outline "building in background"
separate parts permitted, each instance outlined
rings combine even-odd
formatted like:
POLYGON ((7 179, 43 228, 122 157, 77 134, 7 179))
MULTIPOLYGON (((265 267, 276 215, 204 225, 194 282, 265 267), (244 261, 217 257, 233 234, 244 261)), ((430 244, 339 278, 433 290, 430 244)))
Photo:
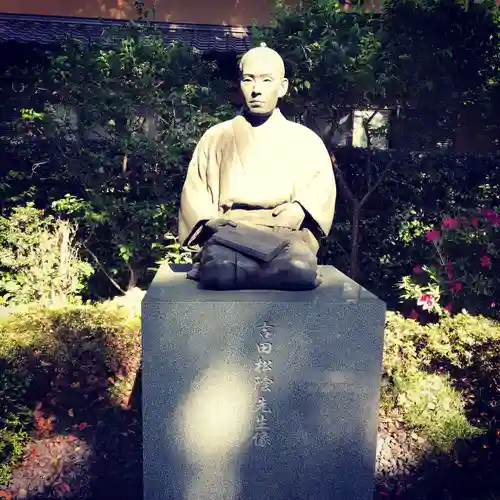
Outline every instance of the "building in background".
MULTIPOLYGON (((227 26, 250 26, 255 21, 264 25, 269 21, 273 4, 273 0, 159 0, 155 6, 156 12, 155 19, 159 22, 220 25, 227 26)), ((132 19, 136 18, 136 9, 133 0, 46 0, 42 1, 36 0, 0 0, 0 13, 37 16, 53 16, 73 18, 96 18, 120 20, 132 19)), ((380 11, 381 0, 364 0, 365 10, 380 11)), ((353 4, 360 0, 343 0, 345 10, 350 10, 353 4)), ((145 8, 153 7, 153 0, 145 0, 144 4, 145 8)), ((308 0, 290 0, 299 2, 308 0)))
MULTIPOLYGON (((5 69, 18 65, 25 68, 29 66, 37 48, 56 44, 68 35, 86 42, 102 40, 104 31, 111 26, 119 27, 126 24, 128 20, 137 19, 136 1, 128 0, 0 0, 0 110, 0 126, 14 116, 19 116, 19 108, 30 107, 23 99, 24 77, 22 73, 5 76, 5 69)), ((251 47, 251 24, 267 25, 272 15, 273 0, 160 0, 155 4, 154 23, 167 42, 183 42, 203 53, 205 57, 217 59, 229 73, 236 71, 236 58, 251 47)), ((393 110, 378 110, 370 122, 371 126, 388 132, 385 137, 375 134, 368 145, 363 120, 372 116, 373 110, 354 110, 341 120, 332 145, 385 148, 390 147, 404 147, 407 137, 412 133, 406 120, 393 110)), ((490 138, 485 138, 482 130, 472 133, 469 126, 458 131, 457 136, 450 142, 436 137, 436 147, 441 148, 451 147, 458 151, 476 151, 487 152, 492 144, 490 138)), ((383 0, 363 0, 365 10, 378 12, 383 4, 383 0)), ((350 11, 360 0, 344 0, 344 11, 350 11)), ((143 0, 144 9, 153 8, 153 0, 143 0)), ((291 2, 307 2, 307 0, 287 0, 291 2)), ((466 121, 470 124, 471 116, 466 121)))

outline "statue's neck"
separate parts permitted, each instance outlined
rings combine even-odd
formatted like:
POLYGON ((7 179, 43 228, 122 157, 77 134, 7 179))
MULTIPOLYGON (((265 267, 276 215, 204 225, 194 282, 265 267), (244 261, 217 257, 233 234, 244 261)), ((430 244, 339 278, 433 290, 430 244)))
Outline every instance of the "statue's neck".
POLYGON ((277 111, 275 110, 271 113, 267 115, 256 115, 251 113, 247 110, 244 110, 243 115, 248 122, 249 122, 252 127, 258 127, 263 125, 266 124, 277 111))

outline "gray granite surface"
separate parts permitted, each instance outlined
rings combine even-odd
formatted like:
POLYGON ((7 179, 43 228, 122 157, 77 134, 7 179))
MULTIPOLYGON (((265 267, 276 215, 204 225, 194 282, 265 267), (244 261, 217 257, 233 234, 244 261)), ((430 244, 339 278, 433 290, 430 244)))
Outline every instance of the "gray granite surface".
POLYGON ((145 500, 369 500, 372 496, 385 305, 334 268, 322 267, 324 282, 318 290, 305 292, 261 291, 220 292, 199 290, 194 282, 186 280, 183 267, 176 272, 164 267, 158 273, 143 302, 143 389, 144 477, 145 500))

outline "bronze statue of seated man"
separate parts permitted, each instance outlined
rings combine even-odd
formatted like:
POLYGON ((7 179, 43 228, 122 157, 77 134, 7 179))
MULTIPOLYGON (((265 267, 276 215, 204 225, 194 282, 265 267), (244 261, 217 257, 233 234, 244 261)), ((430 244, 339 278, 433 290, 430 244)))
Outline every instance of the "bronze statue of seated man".
POLYGON ((284 64, 278 53, 266 47, 253 48, 242 57, 240 64, 240 85, 245 101, 245 110, 241 115, 212 127, 202 137, 195 150, 182 191, 179 218, 179 238, 182 245, 201 245, 203 249, 195 256, 193 268, 188 277, 198 281, 203 288, 223 290, 238 289, 263 289, 304 290, 316 288, 320 282, 317 270, 318 241, 329 234, 333 220, 336 196, 336 188, 330 157, 322 140, 312 130, 286 119, 276 107, 278 100, 288 92, 288 81, 285 77, 284 64))

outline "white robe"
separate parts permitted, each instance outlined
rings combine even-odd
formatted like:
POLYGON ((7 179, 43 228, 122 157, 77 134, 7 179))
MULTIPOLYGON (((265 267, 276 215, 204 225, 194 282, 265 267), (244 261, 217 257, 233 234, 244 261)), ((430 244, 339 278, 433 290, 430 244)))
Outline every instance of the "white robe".
MULTIPOLYGON (((299 202, 314 223, 313 234, 318 238, 328 235, 332 225, 336 198, 336 186, 330 157, 324 144, 318 135, 308 128, 284 118, 279 110, 275 110, 270 119, 261 126, 252 127, 242 115, 209 128, 199 142, 189 165, 181 196, 179 219, 179 237, 181 244, 188 245, 192 243, 205 223, 210 219, 221 217, 234 206, 245 205, 247 214, 254 214, 256 223, 266 224, 270 210, 285 202, 299 202)), ((274 218, 272 224, 280 226, 279 216, 274 218)))

